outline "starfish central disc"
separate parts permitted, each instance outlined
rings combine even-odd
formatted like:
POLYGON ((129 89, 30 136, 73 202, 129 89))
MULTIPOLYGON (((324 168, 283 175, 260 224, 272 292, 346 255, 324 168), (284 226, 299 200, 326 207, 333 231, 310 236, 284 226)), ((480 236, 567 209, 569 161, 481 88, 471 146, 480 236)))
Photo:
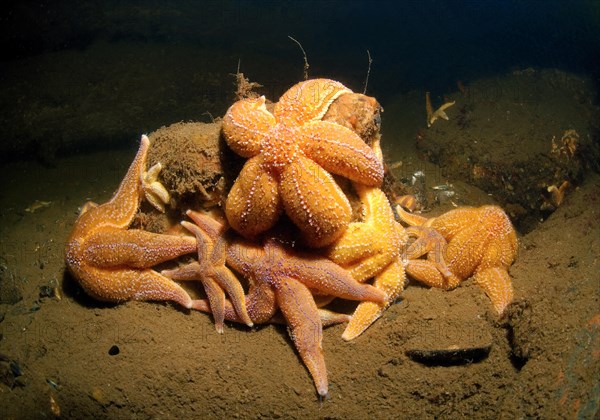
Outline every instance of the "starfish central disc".
POLYGON ((300 136, 296 127, 285 125, 280 123, 272 127, 262 144, 261 152, 263 156, 263 163, 274 169, 280 175, 284 168, 296 160, 300 150, 297 140, 300 136))

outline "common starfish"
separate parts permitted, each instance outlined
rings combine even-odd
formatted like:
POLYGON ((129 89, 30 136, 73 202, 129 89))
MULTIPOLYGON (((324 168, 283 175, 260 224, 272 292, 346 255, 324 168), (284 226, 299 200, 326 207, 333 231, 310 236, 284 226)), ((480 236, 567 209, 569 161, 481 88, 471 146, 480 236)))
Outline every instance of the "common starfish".
POLYGON ((148 171, 144 171, 141 178, 142 182, 142 187, 146 200, 156 209, 161 213, 165 213, 165 205, 169 203, 170 199, 170 194, 163 185, 163 184, 158 181, 158 176, 162 168, 162 164, 159 162, 152 166, 148 171))
POLYGON ((361 283, 374 277, 374 286, 386 293, 388 298, 384 303, 368 302, 360 302, 352 317, 342 336, 344 340, 350 341, 359 335, 382 315, 389 305, 399 297, 404 288, 405 278, 404 265, 402 261, 401 249, 408 239, 404 228, 395 221, 394 215, 388 199, 380 189, 355 185, 355 188, 364 207, 364 221, 351 223, 340 239, 331 246, 327 254, 330 259, 348 270, 354 278, 361 283))
MULTIPOLYGON (((366 300, 382 303, 387 300, 385 293, 369 285, 359 283, 344 269, 330 260, 310 253, 296 251, 285 245, 280 237, 269 236, 262 245, 225 235, 227 247, 227 264, 250 282, 249 294, 246 298, 248 313, 254 323, 270 322, 276 310, 280 309, 289 328, 289 332, 301 358, 312 376, 319 395, 324 396, 328 393, 327 371, 321 345, 323 318, 330 322, 346 321, 346 316, 337 317, 333 314, 319 309, 313 294, 319 294, 353 300, 366 300)), ((208 237, 215 224, 207 216, 196 213, 194 219, 208 237)), ((230 303, 225 306, 225 319, 239 322, 240 318, 230 303)), ((193 308, 205 311, 209 308, 200 299, 193 308)))
POLYGON ((273 227, 283 210, 303 233, 307 244, 316 247, 328 245, 341 236, 351 219, 351 208, 347 198, 330 174, 337 174, 359 183, 370 186, 379 186, 383 179, 383 166, 369 146, 353 131, 338 124, 321 120, 333 101, 343 94, 352 92, 340 83, 326 79, 313 79, 296 84, 283 95, 275 106, 273 115, 266 109, 264 96, 240 100, 231 106, 224 117, 223 132, 228 145, 239 155, 249 158, 232 187, 226 201, 226 215, 231 227, 249 239, 273 227))
POLYGON ((142 193, 141 179, 146 163, 146 158, 150 142, 144 134, 135 158, 114 196, 106 204, 98 205, 90 202, 85 205, 66 243, 66 266, 88 294, 99 300, 117 302, 128 300, 159 300, 174 301, 186 308, 192 308, 192 300, 186 291, 174 282, 154 271, 150 267, 185 254, 195 252, 197 248, 195 237, 187 236, 176 236, 151 233, 146 231, 128 228, 139 207, 142 193))
MULTIPOLYGON (((441 234, 448 243, 445 252, 445 262, 451 273, 443 274, 431 260, 409 260, 407 272, 410 276, 431 286, 449 289, 455 288, 463 280, 473 276, 476 283, 484 289, 497 313, 502 314, 513 297, 513 289, 508 270, 516 258, 518 244, 516 233, 506 213, 498 206, 489 205, 476 208, 466 207, 452 210, 438 217, 429 219, 405 212, 400 208, 396 209, 402 221, 411 225, 431 227, 441 234)), ((422 249, 421 255, 428 251, 427 247, 422 249)), ((417 257, 420 252, 413 252, 412 257, 417 257)))
POLYGON ((247 312, 243 287, 233 273, 225 266, 227 249, 225 234, 226 227, 206 221, 207 217, 190 210, 185 213, 197 224, 184 221, 180 222, 185 228, 195 235, 198 245, 198 260, 179 268, 168 270, 163 270, 161 274, 176 281, 189 280, 200 280, 204 287, 210 304, 210 308, 214 318, 217 331, 222 334, 225 317, 225 289, 228 293, 236 313, 240 321, 250 326, 254 325, 247 312), (202 230, 198 225, 204 226, 202 230))
POLYGON ((437 109, 435 111, 433 110, 430 98, 430 93, 426 91, 426 103, 427 125, 429 127, 431 127, 435 121, 439 118, 446 120, 450 120, 445 111, 445 110, 455 104, 455 101, 447 102, 442 105, 437 109))

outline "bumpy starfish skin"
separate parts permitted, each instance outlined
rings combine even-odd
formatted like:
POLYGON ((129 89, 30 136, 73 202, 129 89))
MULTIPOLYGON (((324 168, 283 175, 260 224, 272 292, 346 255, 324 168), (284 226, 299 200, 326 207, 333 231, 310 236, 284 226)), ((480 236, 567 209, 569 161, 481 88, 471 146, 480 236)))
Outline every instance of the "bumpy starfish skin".
POLYGON ((398 208, 399 214, 402 220, 412 225, 428 226, 439 232, 448 242, 445 254, 445 262, 455 279, 450 278, 448 282, 438 269, 434 269, 428 262, 421 260, 410 260, 407 271, 411 276, 432 286, 451 288, 456 287, 460 281, 473 276, 476 283, 484 289, 497 313, 501 314, 513 298, 513 289, 508 269, 516 257, 518 244, 516 233, 507 215, 500 207, 488 205, 477 208, 468 207, 452 210, 436 218, 428 219, 407 213, 398 208))
MULTIPOLYGON (((258 288, 257 284, 268 285, 274 293, 276 306, 280 308, 289 327, 291 337, 302 359, 313 377, 318 393, 323 396, 327 394, 327 373, 321 345, 322 333, 322 317, 311 291, 352 300, 368 300, 382 304, 387 298, 384 292, 368 285, 358 283, 346 270, 328 259, 305 253, 295 252, 281 244, 277 239, 271 238, 266 241, 262 249, 251 243, 241 240, 231 242, 228 249, 228 264, 237 271, 255 283, 253 287, 258 288)), ((251 304, 249 299, 248 311, 253 319, 251 304)), ((271 295, 267 295, 267 301, 265 306, 269 307, 271 295)), ((255 295, 253 306, 258 302, 255 295)))
POLYGON ((345 195, 329 173, 340 175, 359 183, 371 186, 379 186, 383 178, 383 166, 374 153, 352 130, 337 124, 320 120, 334 100, 343 94, 351 91, 338 82, 325 79, 315 79, 299 83, 287 91, 275 106, 273 115, 266 109, 264 97, 241 100, 232 105, 224 117, 223 132, 229 146, 241 156, 249 158, 229 193, 226 204, 226 215, 231 227, 249 239, 271 228, 284 210, 303 233, 307 244, 315 247, 326 246, 341 236, 351 219, 351 207, 345 195))
POLYGON ((407 240, 406 234, 403 227, 395 221, 394 215, 387 198, 380 189, 361 186, 355 186, 364 207, 364 221, 351 223, 343 235, 328 251, 328 256, 335 262, 347 269, 357 281, 363 282, 370 278, 375 277, 373 286, 385 292, 388 298, 385 303, 363 302, 359 304, 342 336, 344 340, 351 340, 359 335, 381 316, 388 306, 398 298, 403 290, 405 279, 404 267, 400 253, 400 249, 407 240))
POLYGON ((141 176, 145 167, 149 141, 146 136, 142 136, 139 150, 119 188, 110 201, 99 206, 89 203, 85 205, 66 244, 66 266, 88 294, 100 300, 116 302, 128 300, 163 300, 174 301, 187 308, 191 308, 192 301, 189 295, 177 284, 149 268, 155 265, 188 253, 196 252, 196 240, 192 237, 164 235, 133 229, 127 229, 138 209, 142 192, 141 183, 141 176))
POLYGON ((183 221, 182 225, 196 236, 198 247, 198 260, 176 269, 162 271, 161 274, 174 280, 180 281, 185 280, 200 280, 204 286, 215 321, 215 325, 218 332, 222 333, 225 319, 225 289, 231 298, 231 302, 240 320, 249 326, 253 325, 247 311, 244 291, 239 281, 231 271, 225 266, 227 250, 224 227, 216 228, 204 220, 209 218, 197 212, 189 211, 186 213, 196 224, 183 221))

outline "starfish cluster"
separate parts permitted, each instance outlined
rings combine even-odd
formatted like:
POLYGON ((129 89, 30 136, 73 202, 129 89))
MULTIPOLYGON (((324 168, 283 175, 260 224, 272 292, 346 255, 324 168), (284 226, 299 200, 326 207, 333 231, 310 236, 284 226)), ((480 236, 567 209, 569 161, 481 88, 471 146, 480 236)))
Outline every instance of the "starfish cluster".
POLYGON ((322 346, 322 327, 347 322, 342 338, 350 341, 366 331, 400 295, 409 276, 431 286, 452 289, 471 275, 487 294, 500 314, 513 297, 508 268, 515 258, 517 247, 516 234, 504 212, 495 206, 459 209, 431 220, 398 209, 402 224, 397 221, 387 196, 379 188, 383 178, 383 159, 378 140, 369 146, 350 128, 322 119, 334 100, 351 91, 338 82, 325 79, 303 81, 287 91, 269 113, 264 97, 239 100, 228 110, 223 123, 223 134, 231 150, 248 159, 228 194, 223 215, 188 210, 189 221, 180 222, 189 234, 172 235, 158 234, 129 227, 144 197, 161 213, 171 197, 159 181, 160 163, 146 171, 146 156, 150 145, 147 136, 142 136, 139 151, 115 195, 105 205, 86 204, 76 222, 66 246, 66 266, 88 294, 102 301, 159 300, 173 301, 186 308, 212 313, 217 331, 223 333, 225 320, 251 325, 273 322, 284 323, 321 396, 328 394, 328 378, 322 346), (359 301, 353 316, 330 311, 326 307, 334 298, 359 301), (207 298, 194 300, 177 282, 200 281, 207 298), (158 272, 153 267, 186 254, 197 255, 191 262, 158 272), (353 220, 350 199, 358 201, 361 211, 353 220), (348 179, 342 189, 335 176, 348 179))

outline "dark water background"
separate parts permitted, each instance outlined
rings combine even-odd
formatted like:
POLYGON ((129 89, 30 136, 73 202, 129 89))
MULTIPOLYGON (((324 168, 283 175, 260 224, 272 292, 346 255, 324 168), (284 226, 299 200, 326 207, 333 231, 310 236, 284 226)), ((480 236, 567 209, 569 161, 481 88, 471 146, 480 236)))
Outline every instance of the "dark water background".
MULTIPOLYGON (((235 72, 235 56, 242 60, 242 70, 253 79, 266 83, 272 82, 273 61, 266 62, 262 57, 275 58, 286 69, 296 65, 297 73, 287 72, 279 78, 282 88, 302 78, 302 56, 297 46, 287 36, 292 36, 301 42, 308 55, 311 77, 324 76, 340 80, 359 90, 363 85, 367 70, 367 49, 373 59, 368 92, 383 103, 393 95, 412 90, 428 90, 440 94, 456 90, 456 80, 468 81, 521 68, 555 68, 587 75, 598 80, 600 76, 600 0, 460 1, 423 0, 419 1, 246 1, 242 0, 174 1, 65 1, 14 1, 2 7, 0 26, 1 67, 0 76, 16 62, 57 51, 76 50, 84 53, 97 42, 116 44, 135 42, 159 48, 176 48, 183 45, 231 56, 232 65, 224 73, 235 72)), ((159 121, 148 126, 152 129, 174 121, 159 121)), ((24 135, 14 141, 33 141, 24 135)), ((182 111, 181 119, 191 117, 182 111)), ((176 67, 186 63, 172 63, 176 67)))

